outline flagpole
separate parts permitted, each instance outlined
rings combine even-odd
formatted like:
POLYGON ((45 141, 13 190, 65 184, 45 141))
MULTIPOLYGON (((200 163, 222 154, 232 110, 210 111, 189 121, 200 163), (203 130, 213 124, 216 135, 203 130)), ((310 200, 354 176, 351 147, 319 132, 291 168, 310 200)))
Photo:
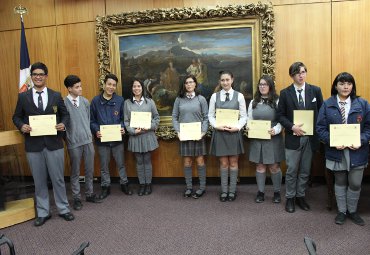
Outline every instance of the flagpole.
POLYGON ((21 33, 20 54, 20 71, 19 82, 18 86, 19 88, 19 93, 20 93, 24 92, 33 87, 32 81, 30 75, 30 61, 27 44, 25 30, 24 28, 23 15, 28 13, 28 12, 27 8, 21 5, 19 5, 14 8, 14 13, 15 13, 20 15, 21 23, 21 33))

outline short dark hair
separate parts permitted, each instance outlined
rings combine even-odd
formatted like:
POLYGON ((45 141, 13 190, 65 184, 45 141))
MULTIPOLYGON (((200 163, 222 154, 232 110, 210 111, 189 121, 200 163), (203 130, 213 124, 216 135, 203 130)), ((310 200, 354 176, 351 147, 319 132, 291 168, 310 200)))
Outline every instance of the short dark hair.
POLYGON ((336 88, 338 82, 347 82, 352 84, 352 90, 350 94, 351 99, 358 97, 356 94, 356 85, 354 77, 349 73, 347 72, 341 72, 343 73, 339 73, 334 80, 331 89, 331 95, 333 96, 338 94, 338 92, 336 88))
POLYGON ((196 77, 193 75, 187 75, 184 79, 182 84, 180 88, 178 93, 178 97, 183 98, 186 96, 186 88, 185 86, 186 80, 190 78, 195 82, 196 86, 194 90, 196 96, 198 96, 200 93, 198 89, 198 83, 196 77))
POLYGON ((64 80, 64 84, 66 88, 72 87, 77 83, 81 82, 81 80, 78 76, 74 75, 68 75, 64 80))
POLYGON ((307 67, 301 62, 296 62, 292 64, 289 69, 289 75, 292 76, 296 75, 296 74, 300 73, 300 70, 302 66, 305 70, 307 73, 307 67))
POLYGON ((48 69, 46 65, 44 63, 40 62, 35 62, 37 63, 32 64, 30 71, 31 75, 33 71, 37 69, 40 69, 44 71, 45 75, 48 75, 48 69))
POLYGON ((104 79, 104 83, 106 83, 108 79, 112 79, 116 81, 118 84, 118 79, 116 75, 110 73, 106 75, 104 79))

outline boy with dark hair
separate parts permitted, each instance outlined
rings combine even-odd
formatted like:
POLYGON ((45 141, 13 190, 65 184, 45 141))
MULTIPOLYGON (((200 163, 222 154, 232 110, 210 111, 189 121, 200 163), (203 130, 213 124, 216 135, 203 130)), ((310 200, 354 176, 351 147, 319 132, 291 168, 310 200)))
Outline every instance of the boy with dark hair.
POLYGON ((113 74, 107 74, 104 80, 103 91, 101 94, 94 97, 91 103, 91 116, 90 127, 92 134, 96 137, 95 141, 97 146, 100 159, 101 177, 101 185, 102 191, 100 197, 102 199, 106 198, 110 193, 110 183, 111 185, 109 166, 110 158, 112 153, 119 171, 121 190, 127 195, 132 195, 132 191, 129 187, 126 171, 124 164, 124 147, 122 141, 108 142, 101 142, 102 135, 100 131, 100 125, 108 125, 121 124, 121 134, 125 134, 124 125, 124 112, 123 108, 124 104, 124 99, 116 94, 115 92, 117 88, 118 78, 113 74))
POLYGON ((64 178, 64 151, 63 138, 65 127, 69 121, 69 114, 60 93, 47 88, 48 69, 44 63, 38 62, 31 65, 31 78, 33 82, 33 88, 23 93, 19 94, 17 103, 13 118, 13 124, 25 135, 25 147, 27 159, 31 170, 35 185, 35 192, 37 212, 37 217, 34 222, 34 226, 41 226, 51 218, 51 214, 47 178, 50 177, 53 188, 55 203, 60 217, 67 221, 73 221, 74 217, 69 208, 69 204, 67 199, 64 178), (37 115, 56 115, 56 123, 55 128, 57 131, 57 135, 51 135, 31 136, 32 127, 29 122, 29 117, 37 115))
POLYGON ((90 129, 90 104, 88 100, 82 96, 82 90, 81 81, 79 77, 75 75, 69 75, 64 79, 64 84, 69 93, 64 99, 66 107, 70 115, 70 121, 66 127, 66 137, 68 152, 70 157, 71 171, 71 177, 70 175, 73 203, 73 208, 79 211, 82 207, 79 178, 81 161, 82 157, 84 158, 85 174, 85 190, 86 202, 98 203, 102 201, 93 193, 94 154, 94 147, 92 141, 92 135, 90 129))
POLYGON ((294 62, 289 69, 289 74, 293 81, 291 85, 281 91, 277 111, 279 121, 285 129, 285 149, 287 170, 286 175, 286 203, 285 210, 290 213, 295 212, 295 203, 302 209, 306 211, 311 210, 305 199, 305 192, 311 169, 311 165, 313 152, 318 149, 319 143, 316 132, 314 127, 314 134, 310 136, 305 135, 303 124, 294 122, 293 118, 295 110, 304 110, 313 111, 314 117, 314 123, 316 123, 318 112, 323 102, 323 96, 319 87, 306 83, 307 67, 301 62, 294 62))

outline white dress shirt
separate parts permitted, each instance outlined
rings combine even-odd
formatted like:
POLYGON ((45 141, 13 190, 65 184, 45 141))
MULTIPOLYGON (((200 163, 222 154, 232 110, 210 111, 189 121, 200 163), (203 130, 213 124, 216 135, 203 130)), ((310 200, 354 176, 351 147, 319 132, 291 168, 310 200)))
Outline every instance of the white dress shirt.
POLYGON ((305 82, 301 88, 297 88, 299 87, 295 84, 294 85, 295 89, 298 102, 299 102, 299 94, 303 95, 302 96, 303 101, 305 106, 306 106, 305 99, 305 82), (298 92, 298 89, 302 89, 301 93, 298 92))
MULTIPOLYGON (((41 94, 43 105, 43 110, 45 110, 48 102, 48 94, 47 89, 45 86, 43 90, 43 94, 42 92, 41 94)), ((35 92, 38 91, 34 88, 32 88, 33 100, 37 108, 38 106, 38 100, 39 94, 35 92)))
MULTIPOLYGON (((348 115, 350 110, 351 104, 351 97, 349 97, 343 102, 347 102, 346 103, 344 106, 345 112, 345 116, 346 122, 347 124, 348 115)), ((337 102, 340 110, 341 106, 342 108, 341 104, 338 103, 341 101, 338 95, 337 96, 337 102)))

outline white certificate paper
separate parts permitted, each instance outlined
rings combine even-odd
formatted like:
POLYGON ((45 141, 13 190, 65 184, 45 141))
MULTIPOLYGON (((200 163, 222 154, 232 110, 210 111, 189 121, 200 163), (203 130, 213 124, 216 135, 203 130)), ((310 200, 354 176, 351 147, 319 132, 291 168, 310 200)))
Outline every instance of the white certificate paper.
POLYGON ((239 110, 227 109, 216 109, 216 127, 225 126, 236 127, 238 126, 239 114, 239 110))
POLYGON ((29 116, 29 124, 32 129, 31 133, 30 131, 30 136, 38 136, 53 135, 57 135, 56 124, 56 115, 54 114, 52 115, 41 115, 29 116))
POLYGON ((344 146, 348 147, 353 145, 356 146, 360 146, 361 144, 360 131, 360 124, 330 124, 330 147, 339 147, 344 146))
POLYGON ((179 137, 180 141, 196 140, 200 140, 201 138, 201 122, 193 122, 191 123, 180 123, 180 132, 179 137))
POLYGON ((101 142, 109 142, 118 141, 122 141, 121 126, 120 124, 115 124, 117 125, 100 125, 100 132, 102 136, 101 138, 101 142))
POLYGON ((131 114, 130 123, 130 127, 135 128, 139 128, 150 129, 151 127, 151 122, 152 116, 151 112, 138 112, 132 111, 131 114))

